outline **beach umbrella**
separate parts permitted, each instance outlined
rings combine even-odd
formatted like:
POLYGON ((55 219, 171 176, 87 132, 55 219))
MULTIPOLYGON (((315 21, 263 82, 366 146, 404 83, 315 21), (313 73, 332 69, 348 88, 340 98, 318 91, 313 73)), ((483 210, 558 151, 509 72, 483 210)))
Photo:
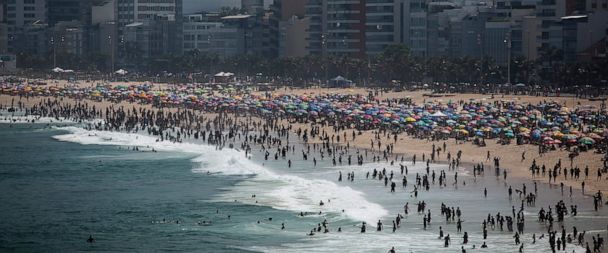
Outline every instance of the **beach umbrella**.
POLYGON ((588 145, 592 145, 596 142, 591 138, 587 137, 582 137, 584 138, 579 139, 579 143, 581 144, 588 145))
POLYGON ((530 136, 534 139, 539 139, 541 136, 541 131, 537 129, 533 130, 530 136))
POLYGON ((561 139, 564 135, 562 132, 558 131, 554 131, 552 135, 554 138, 561 139))
POLYGON ((604 139, 601 136, 595 133, 591 133, 586 136, 594 140, 599 140, 604 139))

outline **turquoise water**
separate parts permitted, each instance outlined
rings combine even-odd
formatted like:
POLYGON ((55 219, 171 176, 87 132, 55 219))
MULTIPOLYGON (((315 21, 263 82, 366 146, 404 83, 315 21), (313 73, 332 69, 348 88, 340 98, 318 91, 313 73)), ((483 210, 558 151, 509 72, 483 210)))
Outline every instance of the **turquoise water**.
POLYGON ((113 146, 87 145, 57 141, 52 136, 66 133, 61 130, 41 129, 42 126, 16 125, 11 128, 0 123, 0 212, 2 219, 0 234, 0 251, 38 252, 93 251, 129 252, 176 251, 239 252, 252 245, 275 245, 280 242, 292 242, 294 237, 273 233, 272 237, 267 236, 278 224, 255 225, 257 220, 263 217, 286 217, 294 214, 261 206, 224 202, 208 201, 223 188, 235 184, 241 179, 193 173, 192 155, 175 152, 158 153, 130 151, 113 146), (200 226, 195 223, 202 220, 213 221, 213 226, 200 226), (179 223, 154 224, 162 219, 179 221, 179 223), (97 240, 90 246, 86 241, 90 233, 97 240))
MULTIPOLYGON (((264 161, 262 151, 256 147, 249 159, 241 152, 230 149, 219 150, 201 143, 160 143, 145 135, 110 132, 87 131, 81 128, 60 126, 47 127, 43 124, 0 124, 0 218, 0 252, 65 252, 84 251, 107 252, 259 252, 385 252, 393 246, 400 252, 459 252, 461 235, 455 232, 455 223, 445 223, 439 212, 440 203, 461 208, 464 216, 463 230, 469 232, 470 243, 466 248, 481 244, 480 223, 490 213, 510 214, 513 205, 519 206, 519 199, 509 200, 506 195, 507 183, 490 175, 474 181, 465 170, 459 170, 459 177, 467 186, 440 188, 433 186, 429 192, 421 191, 418 200, 411 195, 415 174, 425 171, 423 163, 409 166, 409 188, 392 193, 380 182, 364 178, 367 171, 384 168, 399 173, 399 166, 382 163, 369 163, 362 166, 330 166, 330 160, 326 159, 313 168, 311 160, 303 161, 297 149, 291 157, 294 165, 288 169, 284 159, 264 161), (433 213, 433 223, 428 230, 422 230, 422 215, 415 214, 415 203, 425 200, 433 213), (391 221, 402 210, 404 202, 409 202, 411 213, 396 233, 390 231, 391 221), (306 236, 309 230, 325 219, 329 220, 331 233, 306 236), (439 226, 452 235, 452 247, 443 249, 443 241, 437 239, 439 226), (338 171, 357 173, 355 182, 337 182, 338 171), (362 221, 369 222, 368 233, 360 234, 357 226, 362 221), (382 218, 386 231, 375 232, 375 221, 382 218), (85 242, 90 234, 97 240, 93 245, 85 242), (212 225, 199 226, 199 221, 212 221, 212 225), (484 188, 488 188, 488 198, 480 197, 484 188), (298 215, 300 211, 315 213, 304 217, 298 215), (321 199, 327 203, 323 206, 317 205, 321 199), (281 223, 286 223, 286 230, 281 230, 281 223), (344 232, 335 233, 338 226, 344 232), (132 150, 137 145, 141 151, 132 150)), ((539 208, 554 204, 560 199, 579 206, 579 217, 566 217, 564 225, 604 234, 608 219, 605 209, 598 213, 592 211, 591 199, 575 191, 575 198, 560 196, 559 189, 540 182, 536 207, 526 207, 526 233, 522 238, 527 251, 549 252, 546 237, 531 245, 531 233, 546 233, 546 227, 534 221, 539 208)), ((516 252, 518 247, 513 243, 512 232, 490 231, 488 252, 516 252)), ((533 190, 532 182, 509 179, 508 184, 516 188, 525 182, 533 190)), ((437 171, 445 169, 450 180, 453 176, 446 165, 434 165, 430 169, 437 171)), ((569 245, 569 251, 581 252, 582 248, 569 245)))

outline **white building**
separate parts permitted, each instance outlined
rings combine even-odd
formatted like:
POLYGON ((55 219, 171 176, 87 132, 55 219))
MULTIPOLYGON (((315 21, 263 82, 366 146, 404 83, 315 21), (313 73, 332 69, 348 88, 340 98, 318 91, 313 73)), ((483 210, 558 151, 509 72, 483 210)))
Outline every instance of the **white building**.
POLYGON ((204 21, 202 15, 188 15, 183 24, 183 51, 186 52, 196 50, 203 52, 217 55, 223 58, 237 55, 245 52, 245 43, 243 30, 238 27, 227 26, 222 22, 212 22, 204 21))
POLYGON ((157 16, 173 16, 179 18, 182 12, 182 0, 117 0, 116 6, 117 10, 119 25, 122 26, 136 22, 140 22, 153 19, 157 16))

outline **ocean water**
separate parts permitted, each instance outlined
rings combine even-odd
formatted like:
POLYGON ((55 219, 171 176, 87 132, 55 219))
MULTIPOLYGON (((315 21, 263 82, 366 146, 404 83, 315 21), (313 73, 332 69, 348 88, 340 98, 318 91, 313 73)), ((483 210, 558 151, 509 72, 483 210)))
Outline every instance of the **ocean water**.
MULTIPOLYGON (((463 231, 468 231, 470 243, 465 248, 482 244, 481 223, 488 213, 510 215, 512 206, 519 207, 519 199, 515 196, 509 201, 507 194, 508 185, 518 188, 525 182, 530 192, 534 189, 531 182, 511 180, 506 183, 490 175, 475 180, 464 170, 459 170, 459 182, 466 181, 466 185, 449 185, 445 188, 432 187, 430 191, 420 191, 417 200, 411 193, 416 171, 421 174, 425 166, 418 162, 415 167, 409 163, 408 189, 398 186, 395 194, 381 182, 365 178, 365 173, 375 168, 393 170, 400 186, 399 166, 382 163, 370 163, 363 166, 330 166, 330 160, 320 161, 315 168, 311 160, 303 161, 298 149, 291 156, 292 168, 283 159, 264 161, 262 151, 255 147, 250 158, 238 150, 217 148, 194 142, 186 143, 156 142, 155 138, 140 134, 112 132, 86 131, 77 125, 15 124, 0 124, 0 218, 0 251, 29 252, 65 252, 84 251, 127 252, 338 252, 385 252, 394 246, 398 252, 460 252, 462 234, 456 234, 456 223, 446 223, 439 210, 441 202, 449 206, 459 206, 463 212, 463 231), (427 230, 422 230, 422 215, 415 214, 416 203, 424 199, 434 219, 427 230), (391 232, 391 220, 402 210, 405 202, 409 202, 410 212, 397 232, 391 232), (326 218, 329 223, 330 233, 307 236, 308 231, 326 218), (437 239, 439 225, 452 237, 452 246, 444 249, 443 240, 437 239), (386 227, 383 232, 375 232, 375 223, 381 219, 386 227), (361 234, 358 227, 363 220, 368 223, 368 233, 361 234), (355 182, 346 182, 346 172, 355 171, 355 182), (90 234, 97 240, 93 245, 85 242, 90 234), (343 174, 344 182, 336 182, 340 170, 343 174), (483 198, 483 188, 488 188, 488 198, 483 198), (211 225, 198 225, 202 221, 211 221, 211 225), (311 213, 302 218, 300 212, 311 213), (285 223, 286 229, 281 231, 281 223, 285 223), (326 205, 317 205, 322 199, 326 205), (336 233, 339 226, 344 232, 336 233)), ((546 228, 535 221, 539 208, 555 204, 559 199, 578 205, 579 217, 568 217, 563 225, 570 231, 572 226, 605 236, 608 220, 605 209, 598 213, 592 211, 592 200, 576 191, 573 199, 559 194, 559 188, 540 183, 536 207, 526 208, 526 234, 522 235, 526 251, 550 252, 546 237, 532 244, 531 235, 546 233, 546 228)), ((517 252, 511 233, 497 231, 489 231, 487 252, 517 252)), ((448 170, 446 165, 430 165, 433 171, 448 170)), ((582 248, 568 244, 568 251, 581 252, 582 248)), ((453 173, 448 171, 447 179, 452 183, 453 173)))

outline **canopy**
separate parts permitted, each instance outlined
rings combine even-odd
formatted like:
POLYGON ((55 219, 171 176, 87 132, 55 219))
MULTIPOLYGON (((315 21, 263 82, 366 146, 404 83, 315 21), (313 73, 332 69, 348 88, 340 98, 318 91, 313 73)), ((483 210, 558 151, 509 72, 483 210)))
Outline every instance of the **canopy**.
POLYGON ((220 72, 216 74, 215 73, 215 77, 229 77, 234 76, 234 74, 230 72, 220 72))
POLYGON ((330 85, 333 87, 350 87, 353 83, 352 81, 345 78, 341 76, 338 76, 330 80, 330 85))
POLYGON ((438 111, 429 116, 434 117, 446 117, 448 116, 440 111, 438 111))
POLYGON ((341 76, 338 76, 330 80, 335 81, 347 81, 349 80, 341 76))
POLYGON ((123 69, 120 69, 115 72, 115 73, 120 75, 124 75, 128 73, 127 71, 123 69))

